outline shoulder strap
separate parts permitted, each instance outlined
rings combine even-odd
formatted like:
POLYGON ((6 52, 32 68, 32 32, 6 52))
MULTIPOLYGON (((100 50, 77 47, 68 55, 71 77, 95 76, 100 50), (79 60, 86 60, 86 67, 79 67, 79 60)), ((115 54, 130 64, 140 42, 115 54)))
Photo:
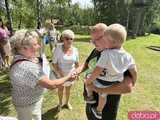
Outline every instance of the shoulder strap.
POLYGON ((27 59, 21 59, 14 61, 10 66, 10 70, 13 66, 14 65, 19 62, 26 61, 30 61, 27 59))

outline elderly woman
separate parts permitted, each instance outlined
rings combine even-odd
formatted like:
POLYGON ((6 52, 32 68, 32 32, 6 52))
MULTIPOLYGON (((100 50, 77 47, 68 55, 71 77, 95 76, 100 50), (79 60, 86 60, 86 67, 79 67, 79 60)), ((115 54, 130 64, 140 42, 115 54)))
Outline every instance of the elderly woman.
POLYGON ((42 68, 41 64, 36 57, 40 46, 38 43, 38 38, 39 38, 36 33, 37 32, 31 31, 32 32, 25 30, 20 30, 15 33, 15 35, 11 37, 11 42, 12 52, 14 53, 14 57, 13 62, 10 68, 10 72, 9 74, 12 86, 12 100, 17 112, 18 116, 18 120, 41 120, 41 112, 42 96, 44 89, 44 88, 53 89, 62 84, 66 81, 69 80, 74 79, 74 75, 72 74, 71 73, 62 78, 54 80, 50 80, 44 73, 42 70, 42 68))
MULTIPOLYGON (((75 37, 74 32, 70 30, 64 30, 61 35, 61 38, 62 44, 57 45, 57 46, 54 51, 53 56, 52 63, 53 61, 53 67, 57 76, 58 77, 60 78, 65 76, 66 75, 70 72, 72 71, 79 66, 79 57, 77 48, 73 47, 73 41, 75 37)), ((70 90, 73 83, 68 81, 64 83, 65 84, 59 86, 58 89, 59 105, 58 105, 60 109, 61 107, 66 108, 72 110, 72 106, 69 104, 70 90), (64 94, 65 93, 65 103, 62 106, 62 101, 64 94), (64 93, 64 89, 65 91, 64 93)))

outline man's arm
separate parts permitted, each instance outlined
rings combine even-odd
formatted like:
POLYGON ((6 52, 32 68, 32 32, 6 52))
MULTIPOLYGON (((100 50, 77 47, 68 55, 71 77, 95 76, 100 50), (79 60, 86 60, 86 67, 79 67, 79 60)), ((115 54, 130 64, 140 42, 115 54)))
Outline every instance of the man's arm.
POLYGON ((137 79, 137 72, 136 65, 134 68, 130 69, 128 69, 129 72, 132 79, 132 82, 134 83, 132 83, 134 86, 137 79))
POLYGON ((127 76, 123 78, 125 79, 120 83, 116 83, 109 87, 105 88, 98 88, 93 85, 91 85, 92 89, 96 92, 102 93, 113 94, 119 94, 130 93, 134 87, 134 84, 132 84, 136 82, 133 80, 134 79, 128 76, 127 76))
POLYGON ((100 52, 95 49, 92 50, 92 51, 85 61, 85 62, 80 65, 76 70, 77 73, 79 74, 83 72, 87 69, 88 69, 89 66, 88 65, 90 61, 94 58, 99 56, 100 54, 100 52))
POLYGON ((77 74, 79 74, 86 70, 87 68, 88 70, 88 63, 86 62, 85 63, 81 63, 83 64, 79 65, 78 69, 77 67, 76 70, 77 74))

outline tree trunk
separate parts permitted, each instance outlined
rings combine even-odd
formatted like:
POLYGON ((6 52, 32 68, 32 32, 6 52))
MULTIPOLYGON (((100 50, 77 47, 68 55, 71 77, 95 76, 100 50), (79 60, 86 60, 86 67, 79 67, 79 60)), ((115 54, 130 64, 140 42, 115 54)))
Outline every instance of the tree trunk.
POLYGON ((18 29, 22 28, 21 27, 22 21, 22 15, 20 15, 19 24, 18 25, 18 29))
POLYGON ((41 14, 40 9, 41 11, 41 5, 42 1, 41 0, 37 0, 37 29, 40 29, 41 27, 42 17, 41 19, 41 14))
POLYGON ((9 27, 11 35, 13 35, 12 22, 11 14, 10 13, 8 0, 5 0, 6 11, 7 13, 7 17, 9 25, 9 27))
POLYGON ((143 8, 136 8, 136 15, 134 19, 135 19, 135 23, 133 27, 133 37, 136 37, 138 34, 140 27, 141 19, 143 19, 142 16, 143 12, 143 8))
POLYGON ((126 28, 127 32, 128 31, 129 21, 130 13, 129 6, 127 6, 127 15, 126 28))

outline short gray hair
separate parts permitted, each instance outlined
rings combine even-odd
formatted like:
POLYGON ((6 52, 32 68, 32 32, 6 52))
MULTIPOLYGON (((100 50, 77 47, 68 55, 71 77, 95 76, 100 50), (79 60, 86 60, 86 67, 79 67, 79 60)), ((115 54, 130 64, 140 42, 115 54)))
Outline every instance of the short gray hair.
POLYGON ((75 37, 75 35, 73 31, 69 29, 65 30, 64 30, 61 35, 62 38, 66 37, 70 37, 74 39, 75 37))
POLYGON ((31 45, 33 39, 37 38, 38 40, 39 37, 37 33, 35 32, 37 31, 31 31, 24 29, 16 31, 14 35, 10 38, 10 41, 13 55, 14 54, 18 54, 20 49, 24 46, 26 46, 27 44, 27 46, 31 45))

